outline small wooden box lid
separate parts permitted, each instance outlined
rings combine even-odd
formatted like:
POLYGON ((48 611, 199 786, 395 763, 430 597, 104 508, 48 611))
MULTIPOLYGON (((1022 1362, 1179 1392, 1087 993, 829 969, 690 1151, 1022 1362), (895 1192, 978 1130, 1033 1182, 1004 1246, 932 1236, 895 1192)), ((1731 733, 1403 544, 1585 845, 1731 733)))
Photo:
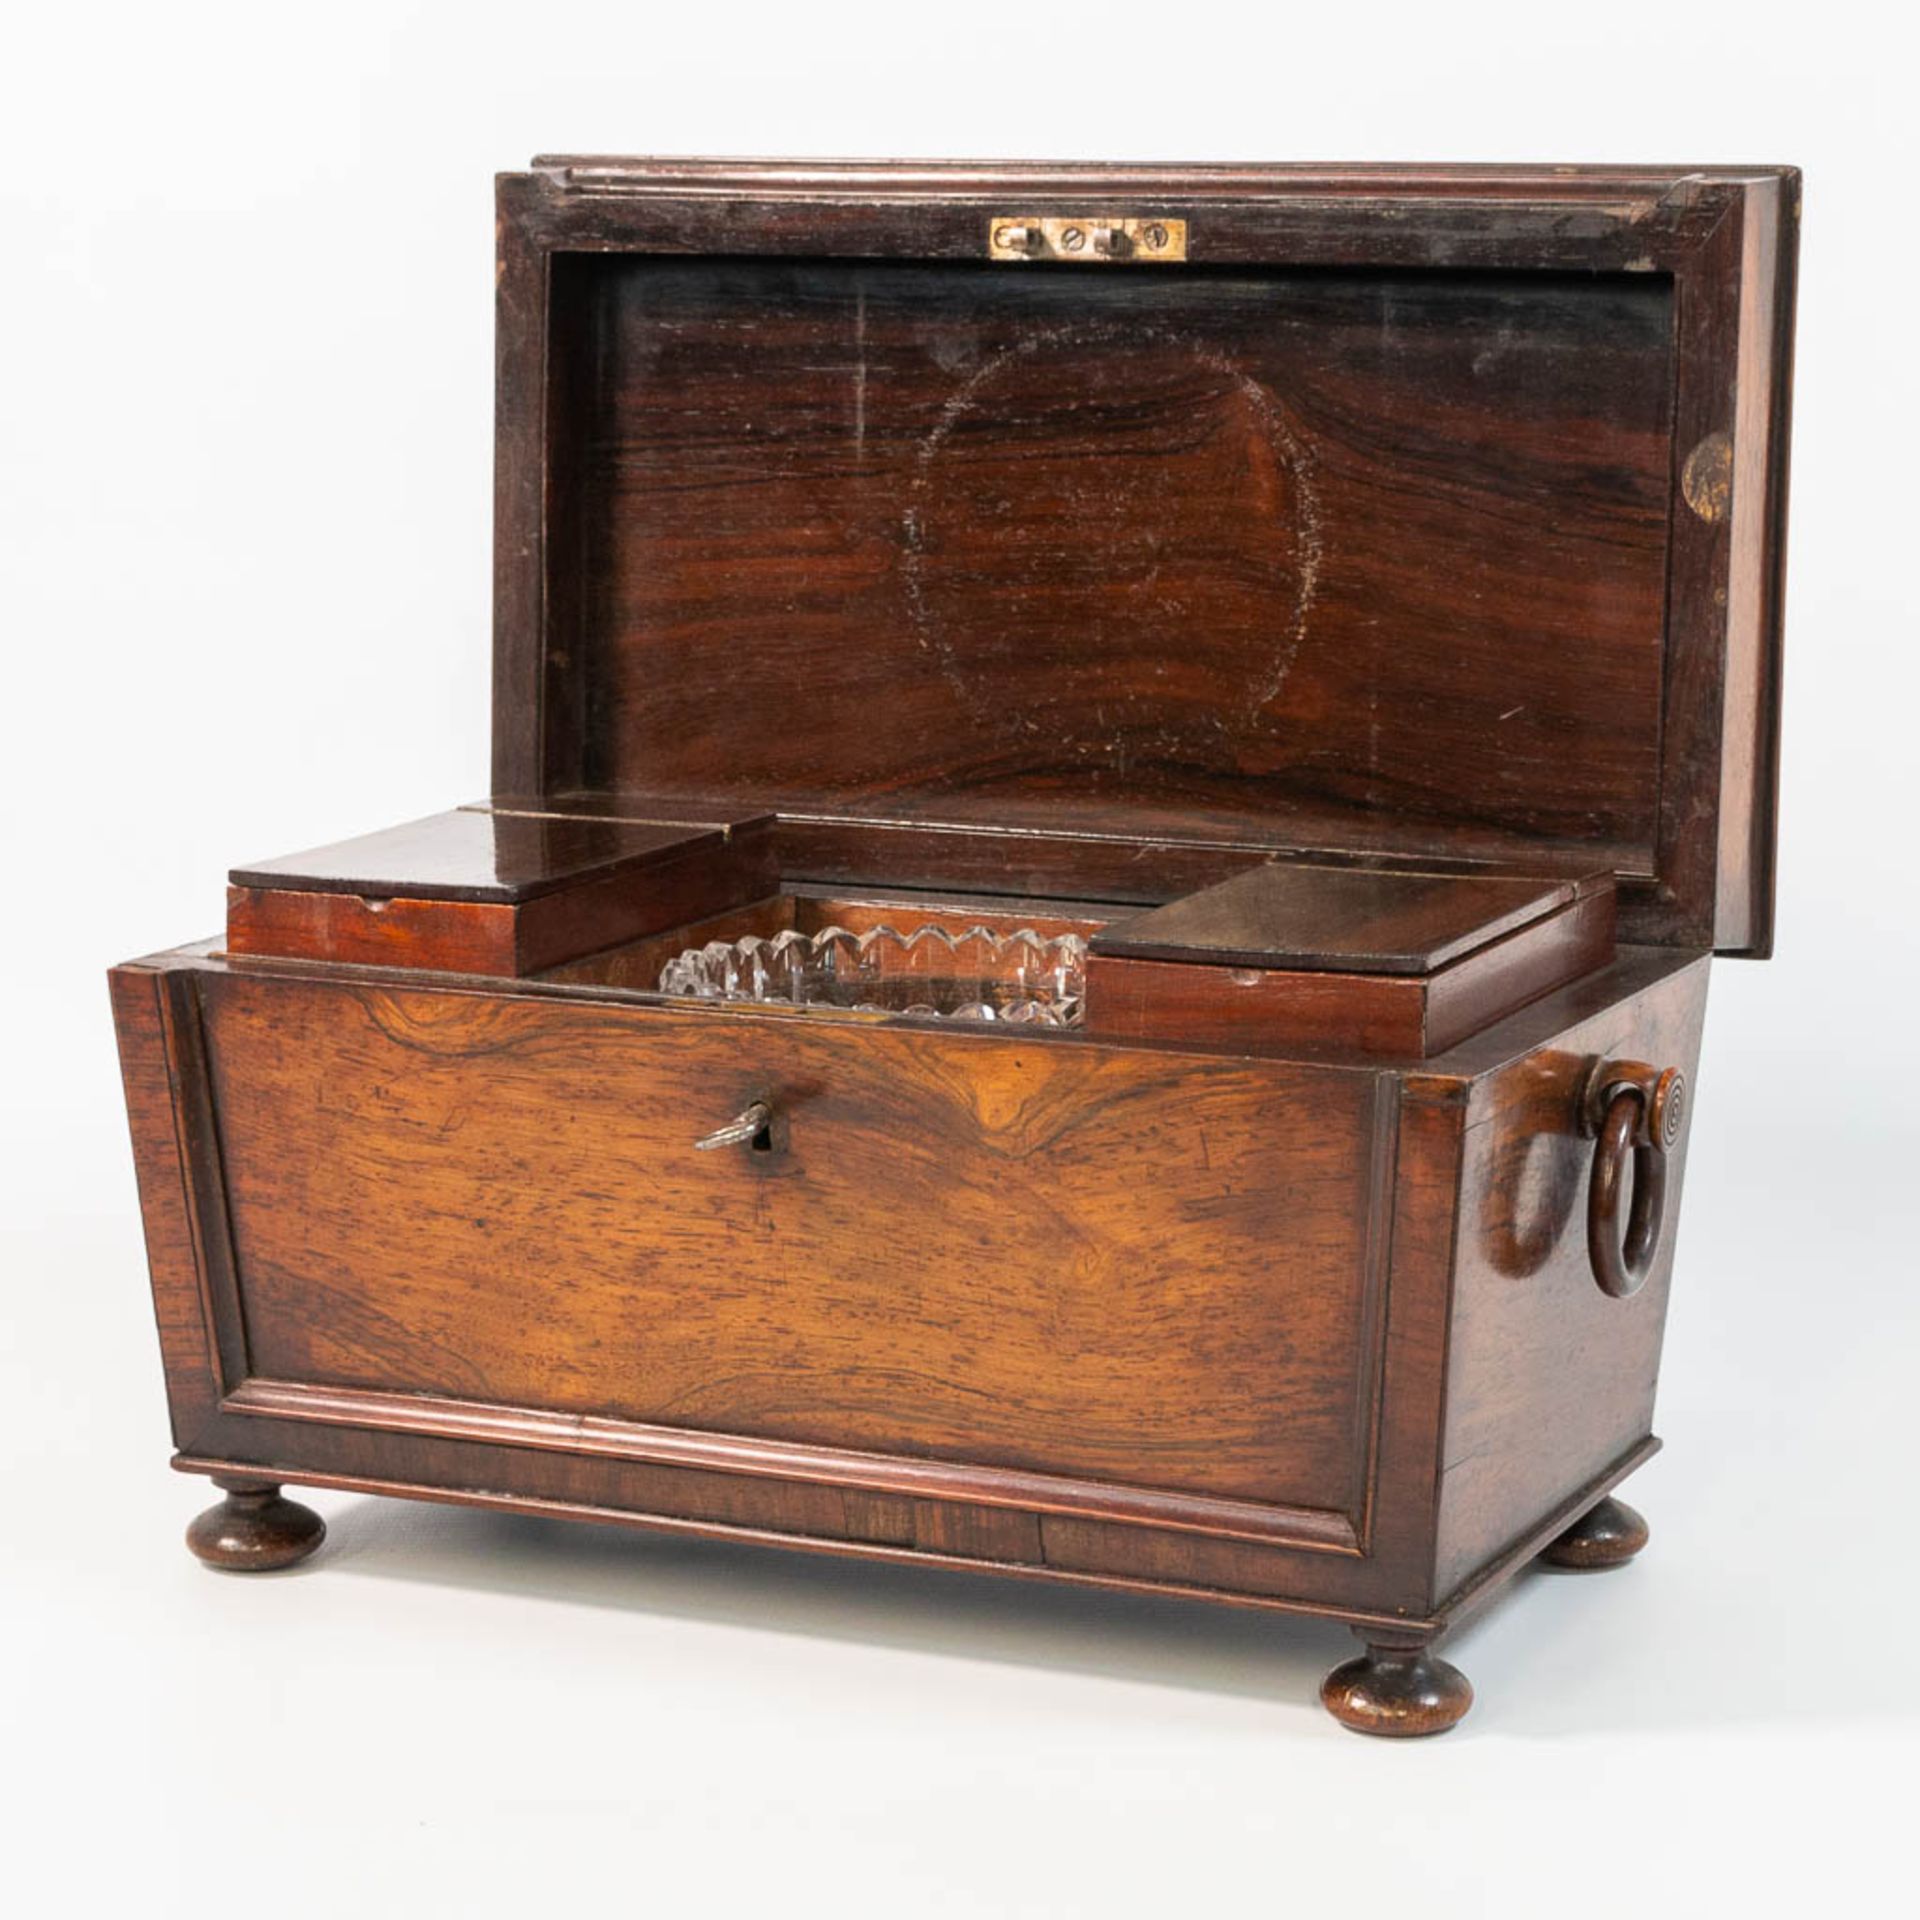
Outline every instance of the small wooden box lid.
POLYGON ((1777 676, 1798 176, 1789 169, 1172 167, 758 164, 551 157, 500 180, 495 791, 538 799, 639 796, 819 820, 1323 854, 1394 864, 1617 875, 1624 938, 1763 953, 1771 941, 1777 676), (1179 238, 1151 256, 1141 236, 1157 223, 1179 238))
POLYGON ((487 809, 463 808, 333 844, 236 868, 228 876, 235 887, 353 894, 369 898, 399 897, 516 906, 588 880, 723 846, 724 834, 717 827, 510 814, 487 809))
POLYGON ((1282 863, 1262 866, 1146 913, 1113 923, 1093 937, 1094 952, 1117 957, 1307 971, 1405 975, 1427 975, 1569 906, 1584 889, 1580 885, 1514 876, 1424 874, 1282 863))

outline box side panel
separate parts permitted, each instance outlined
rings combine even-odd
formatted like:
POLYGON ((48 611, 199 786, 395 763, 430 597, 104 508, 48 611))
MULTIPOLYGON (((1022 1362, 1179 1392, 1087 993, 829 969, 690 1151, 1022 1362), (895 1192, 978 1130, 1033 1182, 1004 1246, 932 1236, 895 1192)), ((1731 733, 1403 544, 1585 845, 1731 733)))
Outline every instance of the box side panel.
POLYGON ((1663 1234, 1653 1269, 1636 1294, 1608 1298, 1595 1282, 1587 1251, 1586 1212, 1594 1143, 1578 1133, 1578 1093, 1595 1059, 1637 1059, 1695 1074, 1709 965, 1704 958, 1605 1008, 1477 1082, 1464 1149, 1447 1368, 1447 1400, 1434 1599, 1438 1602, 1628 1453, 1649 1434, 1685 1170, 1686 1138, 1669 1157, 1663 1234))
POLYGON ((525 908, 514 905, 400 897, 363 898, 353 893, 233 886, 228 889, 226 950, 230 953, 511 976, 516 970, 516 933, 525 908))
POLYGON ((112 969, 109 981, 173 1435, 177 1445, 190 1445, 213 1413, 219 1394, 219 1368, 197 1190, 205 1186, 196 1163, 194 1111, 202 1085, 197 1050, 184 1030, 192 1021, 191 986, 177 973, 137 964, 112 969))

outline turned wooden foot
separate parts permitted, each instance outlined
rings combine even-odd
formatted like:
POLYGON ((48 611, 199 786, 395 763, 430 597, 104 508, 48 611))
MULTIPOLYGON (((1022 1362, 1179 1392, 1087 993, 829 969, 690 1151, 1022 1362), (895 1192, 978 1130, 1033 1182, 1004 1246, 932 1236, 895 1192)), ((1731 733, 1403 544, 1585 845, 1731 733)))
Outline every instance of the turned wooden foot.
POLYGON ((325 1537, 325 1524, 316 1512, 284 1497, 275 1483, 214 1476, 214 1483, 227 1497, 201 1514, 189 1525, 185 1542, 204 1564, 224 1570, 250 1572, 278 1570, 294 1565, 312 1553, 325 1537))
POLYGON ((1555 1567, 1579 1570, 1599 1570, 1623 1565, 1636 1556, 1647 1543, 1650 1529, 1642 1516, 1630 1506, 1610 1497, 1603 1500, 1544 1549, 1539 1558, 1555 1567))
POLYGON ((1473 1702, 1473 1690, 1463 1673, 1420 1643, 1387 1645, 1362 1633, 1366 1653, 1335 1668, 1322 1683, 1321 1698, 1328 1711, 1345 1726, 1358 1732, 1389 1737, 1417 1737, 1443 1732, 1459 1722, 1473 1702))

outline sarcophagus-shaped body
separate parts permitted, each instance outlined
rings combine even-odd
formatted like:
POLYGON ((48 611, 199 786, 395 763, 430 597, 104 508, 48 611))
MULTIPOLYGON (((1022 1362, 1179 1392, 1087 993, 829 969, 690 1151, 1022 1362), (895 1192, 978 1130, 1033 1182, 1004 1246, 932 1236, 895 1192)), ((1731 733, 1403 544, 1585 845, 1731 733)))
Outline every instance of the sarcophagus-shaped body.
POLYGON ((1351 1620, 1368 1646, 1326 1689, 1335 1713, 1374 1732, 1432 1731, 1465 1709, 1467 1686, 1428 1646, 1536 1552, 1599 1565, 1635 1552, 1645 1532, 1609 1490, 1647 1455, 1710 953, 1767 950, 1795 176, 1785 172, 792 167, 554 159, 501 179, 494 797, 429 820, 234 872, 226 936, 113 975, 179 1465, 228 1489, 191 1536, 220 1565, 284 1565, 319 1538, 283 1480, 497 1505, 1309 1611, 1351 1620))

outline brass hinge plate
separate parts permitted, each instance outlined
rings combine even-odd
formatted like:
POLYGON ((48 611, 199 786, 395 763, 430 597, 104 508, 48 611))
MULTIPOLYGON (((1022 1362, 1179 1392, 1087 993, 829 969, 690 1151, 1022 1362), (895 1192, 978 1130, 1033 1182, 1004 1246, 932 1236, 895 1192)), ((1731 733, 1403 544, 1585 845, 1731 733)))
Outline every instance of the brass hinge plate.
POLYGON ((1184 261, 1187 257, 1187 221, 1178 218, 1094 215, 1062 217, 1024 216, 994 216, 988 224, 988 255, 995 261, 1079 261, 1112 264, 1144 264, 1184 261))

